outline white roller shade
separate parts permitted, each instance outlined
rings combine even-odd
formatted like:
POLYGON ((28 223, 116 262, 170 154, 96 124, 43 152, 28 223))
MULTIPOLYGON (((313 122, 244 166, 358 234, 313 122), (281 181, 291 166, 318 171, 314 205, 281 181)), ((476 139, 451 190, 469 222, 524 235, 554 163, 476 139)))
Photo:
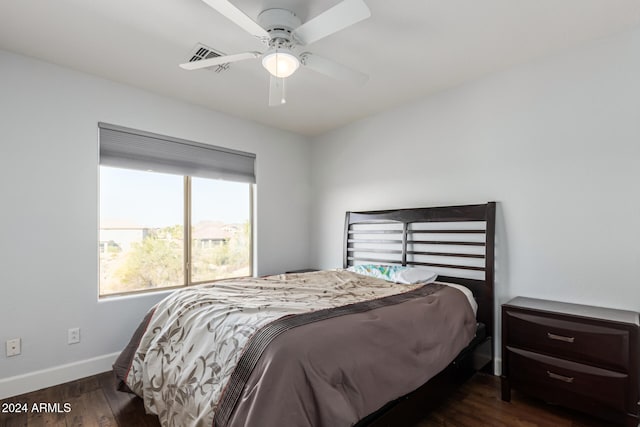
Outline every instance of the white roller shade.
POLYGON ((150 170, 167 173, 250 183, 255 183, 255 176, 254 167, 256 155, 249 153, 157 134, 104 123, 98 123, 100 134, 100 165, 142 170, 150 170))

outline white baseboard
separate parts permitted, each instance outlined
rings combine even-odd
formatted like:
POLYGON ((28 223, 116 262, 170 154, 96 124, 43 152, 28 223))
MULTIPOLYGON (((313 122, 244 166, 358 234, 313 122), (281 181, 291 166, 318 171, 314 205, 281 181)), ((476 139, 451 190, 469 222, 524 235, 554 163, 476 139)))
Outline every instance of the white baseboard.
POLYGON ((64 383, 111 370, 112 366, 120 352, 117 352, 50 368, 3 379, 0 379, 0 400, 64 383))

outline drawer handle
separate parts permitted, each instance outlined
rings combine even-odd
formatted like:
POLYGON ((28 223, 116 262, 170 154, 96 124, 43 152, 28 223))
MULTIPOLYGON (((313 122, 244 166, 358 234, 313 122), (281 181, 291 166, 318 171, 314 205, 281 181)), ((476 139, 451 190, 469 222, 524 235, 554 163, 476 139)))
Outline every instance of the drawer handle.
POLYGON ((565 342, 569 343, 573 343, 575 339, 574 337, 567 337, 554 334, 550 333, 547 333, 548 338, 551 339, 565 342))
POLYGON ((548 371, 546 371, 549 377, 553 379, 555 379, 568 383, 573 383, 574 379, 574 377, 568 377, 561 375, 548 371))

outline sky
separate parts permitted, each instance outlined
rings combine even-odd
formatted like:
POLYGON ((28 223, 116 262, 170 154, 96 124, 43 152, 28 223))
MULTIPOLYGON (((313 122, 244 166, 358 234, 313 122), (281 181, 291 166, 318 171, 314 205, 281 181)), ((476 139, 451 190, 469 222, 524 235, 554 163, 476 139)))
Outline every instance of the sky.
MULTIPOLYGON (((162 227, 179 224, 183 224, 183 215, 184 185, 182 176, 151 172, 100 166, 100 220, 122 220, 146 227, 162 227)), ((250 184, 200 178, 192 178, 192 224, 207 220, 222 221, 226 223, 243 223, 249 219, 250 193, 250 184)))

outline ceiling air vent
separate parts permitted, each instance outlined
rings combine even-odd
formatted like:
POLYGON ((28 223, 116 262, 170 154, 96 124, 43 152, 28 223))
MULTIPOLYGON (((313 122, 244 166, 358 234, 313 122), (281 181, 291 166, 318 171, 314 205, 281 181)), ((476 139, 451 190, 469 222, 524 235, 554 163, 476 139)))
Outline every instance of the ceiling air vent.
MULTIPOLYGON (((191 53, 188 59, 188 62, 193 62, 201 60, 226 55, 223 53, 215 50, 200 43, 198 43, 194 48, 191 53)), ((230 63, 225 63, 209 69, 218 73, 228 70, 230 67, 230 63)))

